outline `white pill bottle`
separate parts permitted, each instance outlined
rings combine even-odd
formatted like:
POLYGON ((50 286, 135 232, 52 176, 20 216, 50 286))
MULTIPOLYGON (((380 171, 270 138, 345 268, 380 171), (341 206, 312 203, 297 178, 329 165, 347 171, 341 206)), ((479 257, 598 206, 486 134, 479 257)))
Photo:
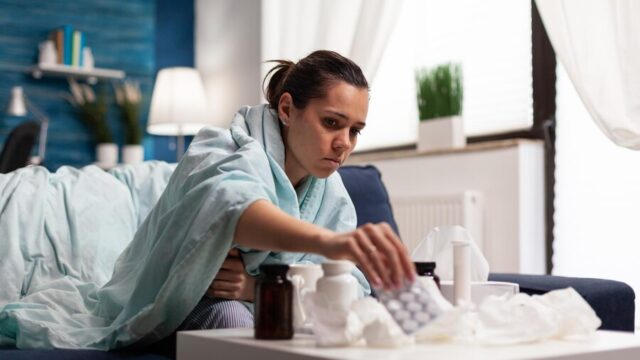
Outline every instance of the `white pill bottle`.
POLYGON ((354 264, 348 261, 342 260, 330 260, 321 264, 324 275, 317 281, 316 288, 317 293, 322 294, 330 307, 335 310, 349 311, 351 304, 358 299, 358 280, 350 273, 354 268, 354 264))

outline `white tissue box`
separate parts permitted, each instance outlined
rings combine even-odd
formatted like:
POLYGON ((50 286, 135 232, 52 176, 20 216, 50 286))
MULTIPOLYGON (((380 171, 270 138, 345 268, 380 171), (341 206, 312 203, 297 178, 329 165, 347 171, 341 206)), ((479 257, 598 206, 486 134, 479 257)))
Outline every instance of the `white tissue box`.
MULTIPOLYGON (((471 282, 471 298, 472 302, 478 305, 489 295, 496 295, 500 296, 506 294, 510 296, 514 295, 519 292, 519 285, 515 283, 491 281, 485 282, 471 282)), ((443 295, 449 302, 453 303, 453 281, 447 281, 443 280, 441 283, 441 291, 443 295)))

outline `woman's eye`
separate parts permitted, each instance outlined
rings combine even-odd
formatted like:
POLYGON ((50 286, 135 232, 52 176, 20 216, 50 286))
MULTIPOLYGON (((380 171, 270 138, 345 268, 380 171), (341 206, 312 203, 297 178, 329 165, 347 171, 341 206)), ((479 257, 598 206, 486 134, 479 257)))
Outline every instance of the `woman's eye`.
POLYGON ((351 135, 356 136, 360 135, 361 133, 361 129, 353 128, 349 131, 351 131, 351 135))
POLYGON ((335 127, 337 125, 337 121, 333 119, 329 118, 325 118, 324 121, 325 125, 329 127, 335 127))

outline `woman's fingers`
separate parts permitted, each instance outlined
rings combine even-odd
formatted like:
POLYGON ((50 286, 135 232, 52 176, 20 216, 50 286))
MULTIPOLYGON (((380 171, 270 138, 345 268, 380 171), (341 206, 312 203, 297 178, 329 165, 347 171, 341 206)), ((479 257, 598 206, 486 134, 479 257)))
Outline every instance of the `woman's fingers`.
POLYGON ((357 240, 367 257, 367 262, 372 264, 378 275, 382 280, 385 287, 391 287, 394 280, 390 271, 388 264, 385 263, 385 255, 386 249, 380 245, 376 245, 377 241, 374 239, 382 234, 372 225, 366 225, 355 232, 360 235, 357 240))
POLYGON ((235 292, 216 290, 209 289, 206 293, 206 296, 212 298, 222 298, 232 300, 240 300, 240 299, 235 292))
POLYGON ((236 271, 241 272, 239 271, 244 271, 244 265, 240 257, 230 257, 228 256, 224 261, 221 267, 221 269, 236 271))
POLYGON ((387 268, 390 273, 389 278, 388 286, 398 288, 401 286, 405 276, 403 267, 401 264, 400 256, 398 253, 398 249, 391 243, 392 241, 382 229, 380 225, 366 224, 368 225, 363 226, 364 230, 369 234, 373 244, 377 248, 379 253, 385 257, 387 268))
POLYGON ((218 280, 214 280, 208 289, 212 290, 231 291, 236 291, 240 290, 240 287, 238 283, 231 282, 227 281, 218 280))
POLYGON ((415 278, 415 270, 405 247, 389 225, 385 223, 378 224, 367 224, 362 226, 354 232, 354 236, 361 250, 366 256, 364 262, 360 262, 362 268, 364 264, 371 264, 372 271, 382 279, 386 288, 397 288, 401 286, 405 280, 413 281, 415 278))
POLYGON ((238 282, 242 281, 242 273, 237 272, 224 269, 220 269, 218 273, 215 278, 215 280, 221 280, 234 282, 238 282))
POLYGON ((407 279, 411 281, 415 281, 416 274, 415 267, 408 253, 406 246, 402 242, 388 223, 384 222, 380 224, 381 228, 385 233, 390 240, 391 238, 391 243, 397 250, 398 254, 400 258, 400 262, 402 266, 407 279))
POLYGON ((401 287, 405 280, 413 281, 415 277, 415 270, 405 247, 389 225, 385 223, 378 224, 366 224, 349 233, 340 234, 327 243, 329 245, 323 255, 333 259, 348 259, 357 263, 374 287, 396 288, 401 287))
POLYGON ((386 286, 389 281, 388 276, 381 259, 379 259, 375 253, 377 249, 371 242, 364 231, 360 230, 355 230, 354 235, 355 239, 354 250, 358 254, 357 258, 357 262, 368 277, 374 287, 386 286))

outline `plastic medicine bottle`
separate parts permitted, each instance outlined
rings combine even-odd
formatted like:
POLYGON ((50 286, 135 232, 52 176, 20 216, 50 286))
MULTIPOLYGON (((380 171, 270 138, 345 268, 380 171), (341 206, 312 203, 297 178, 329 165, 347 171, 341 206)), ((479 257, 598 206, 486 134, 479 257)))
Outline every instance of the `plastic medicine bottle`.
POLYGON ((436 263, 434 262, 414 262, 416 270, 418 276, 427 276, 432 277, 439 289, 440 287, 440 280, 439 276, 435 273, 436 263))
POLYGON ((256 283, 255 295, 256 293, 254 335, 256 339, 288 339, 292 338, 294 333, 293 324, 293 287, 291 282, 287 279, 288 265, 280 264, 260 265, 261 276, 256 283))

